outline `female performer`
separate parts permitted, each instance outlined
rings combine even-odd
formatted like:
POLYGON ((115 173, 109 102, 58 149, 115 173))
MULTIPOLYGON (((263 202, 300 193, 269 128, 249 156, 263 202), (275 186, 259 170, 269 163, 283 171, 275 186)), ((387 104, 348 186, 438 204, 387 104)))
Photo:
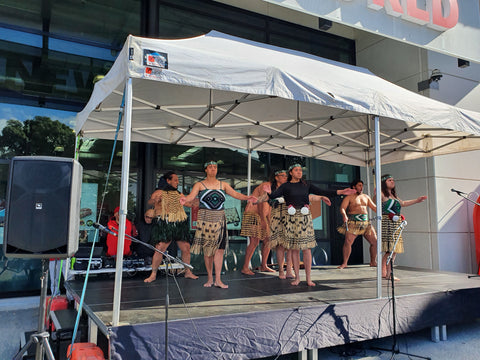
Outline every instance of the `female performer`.
POLYGON ((182 205, 193 200, 199 195, 199 209, 197 221, 197 228, 193 245, 191 249, 192 253, 199 254, 203 251, 208 277, 207 281, 203 286, 208 287, 214 286, 221 288, 228 288, 228 286, 221 281, 221 272, 223 261, 223 257, 227 242, 227 237, 226 220, 223 206, 226 199, 225 193, 239 200, 246 200, 252 202, 256 202, 257 198, 253 196, 247 196, 236 191, 228 184, 217 179, 217 161, 210 161, 204 164, 204 168, 206 173, 206 178, 202 181, 195 183, 190 194, 179 199, 182 205), (213 278, 213 266, 215 266, 215 282, 213 278))
MULTIPOLYGON (((382 202, 382 249, 385 253, 382 259, 382 275, 385 279, 389 279, 391 275, 391 267, 387 269, 386 262, 390 252, 394 251, 391 261, 393 266, 393 264, 396 254, 404 252, 403 239, 400 232, 399 235, 399 227, 402 222, 401 208, 422 202, 427 199, 427 196, 421 196, 416 199, 408 200, 402 200, 397 197, 395 186, 395 182, 392 176, 388 174, 382 176, 381 180, 382 202), (398 236, 400 237, 394 250, 393 246, 398 236)), ((375 196, 373 200, 375 203, 375 196)))
MULTIPOLYGON (((331 205, 329 198, 323 195, 343 194, 347 195, 355 191, 351 189, 337 190, 336 192, 323 190, 303 180, 302 179, 303 173, 301 164, 295 164, 290 167, 287 182, 269 194, 270 199, 274 199, 282 196, 284 197, 287 210, 284 221, 285 249, 292 249, 292 257, 295 274, 295 280, 290 284, 297 285, 300 283, 299 271, 300 265, 300 251, 302 249, 307 283, 308 286, 315 286, 315 284, 311 279, 311 267, 312 263, 311 248, 315 248, 316 244, 311 214, 309 208, 309 194, 321 195, 323 200, 327 205, 331 205)), ((267 194, 270 190, 266 187, 267 194)))
MULTIPOLYGON (((293 264, 291 251, 285 251, 285 247, 286 247, 282 221, 286 214, 286 209, 283 197, 278 199, 270 200, 271 208, 270 217, 270 239, 269 243, 271 249, 276 249, 276 253, 279 270, 279 278, 284 279, 288 278, 292 280, 295 276, 292 271, 293 264), (285 252, 286 254, 286 275, 284 270, 285 258, 285 252)), ((271 178, 269 191, 274 191, 287 181, 287 170, 278 170, 273 173, 273 178, 271 178)))
MULTIPOLYGON (((151 232, 151 243, 160 251, 165 252, 172 241, 176 241, 182 253, 182 261, 190 265, 190 250, 191 240, 188 219, 183 207, 180 203, 180 199, 185 196, 177 190, 179 182, 177 174, 173 171, 169 171, 162 176, 166 183, 163 189, 155 190, 148 202, 149 206, 154 206, 155 212, 156 222, 151 232)), ((152 271, 149 277, 143 281, 148 283, 155 280, 159 265, 162 261, 163 256, 160 252, 155 252, 152 261, 152 271)), ((185 278, 196 279, 198 278, 189 268, 185 268, 185 278)))
MULTIPOLYGON (((241 272, 246 275, 254 275, 254 273, 249 267, 251 259, 260 241, 262 241, 261 252, 261 264, 260 271, 265 272, 276 272, 267 266, 267 262, 270 251, 269 239, 270 235, 269 221, 270 207, 267 202, 260 202, 258 203, 248 203, 245 208, 242 218, 242 225, 240 235, 249 237, 250 239, 245 251, 245 257, 243 266, 241 272)), ((265 182, 256 187, 252 193, 257 199, 263 196, 265 192, 264 189, 265 182)))

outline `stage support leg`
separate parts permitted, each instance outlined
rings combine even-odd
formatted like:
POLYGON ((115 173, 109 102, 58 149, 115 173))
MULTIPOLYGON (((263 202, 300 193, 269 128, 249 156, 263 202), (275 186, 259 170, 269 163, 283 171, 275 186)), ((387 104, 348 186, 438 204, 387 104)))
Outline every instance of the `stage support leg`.
POLYGON ((318 349, 305 349, 305 350, 298 352, 298 360, 318 360, 318 349))
POLYGON ((440 333, 439 326, 434 326, 432 327, 431 328, 431 341, 437 343, 440 341, 440 333))
POLYGON ((446 325, 442 325, 440 328, 440 340, 443 341, 447 341, 447 327, 446 325))
POLYGON ((97 343, 98 331, 98 327, 89 317, 88 322, 88 338, 89 342, 96 344, 97 343))
POLYGON ((436 343, 440 341, 447 341, 447 327, 446 325, 442 325, 440 326, 435 326, 431 328, 431 340, 436 343))

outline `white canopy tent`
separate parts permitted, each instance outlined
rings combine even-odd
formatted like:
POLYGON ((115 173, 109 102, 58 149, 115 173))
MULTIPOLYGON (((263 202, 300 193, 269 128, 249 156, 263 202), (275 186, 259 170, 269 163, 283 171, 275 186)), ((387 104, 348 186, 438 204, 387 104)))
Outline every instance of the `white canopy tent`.
MULTIPOLYGON (((480 147, 480 114, 451 106, 411 92, 378 77, 366 70, 298 52, 240 39, 216 32, 205 35, 191 39, 171 40, 150 39, 129 36, 121 52, 108 74, 96 84, 91 97, 84 110, 77 115, 76 131, 87 137, 113 139, 116 131, 119 111, 123 111, 124 123, 120 130, 124 140, 119 239, 123 239, 127 199, 130 141, 165 143, 194 146, 235 148, 301 156, 361 166, 376 165, 376 183, 380 182, 380 160, 385 163, 475 149, 480 147)), ((113 325, 118 324, 122 265, 121 254, 118 258, 114 300, 113 325)), ((377 272, 378 282, 378 296, 381 296, 380 267, 377 272)), ((123 242, 119 241, 118 253, 123 254, 123 242)), ((377 232, 381 242, 381 233, 378 221, 377 232)), ((377 216, 381 216, 381 207, 377 205, 377 216)), ((380 201, 379 188, 376 201, 380 201)))

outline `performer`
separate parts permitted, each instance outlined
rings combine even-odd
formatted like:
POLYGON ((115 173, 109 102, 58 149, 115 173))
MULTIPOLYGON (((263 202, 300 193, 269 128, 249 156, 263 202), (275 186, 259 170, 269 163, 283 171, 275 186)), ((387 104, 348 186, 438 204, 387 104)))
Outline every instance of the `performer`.
MULTIPOLYGON (((176 242, 182 253, 182 261, 187 264, 190 264, 190 255, 191 239, 188 218, 183 207, 180 203, 180 199, 184 197, 177 189, 179 182, 177 174, 172 170, 162 175, 167 184, 161 189, 156 190, 149 199, 148 204, 155 207, 155 214, 156 220, 151 231, 151 243, 160 251, 165 252, 172 241, 176 242)), ((143 281, 148 283, 155 280, 159 265, 161 264, 163 257, 162 253, 155 252, 152 261, 152 271, 149 277, 143 281)), ((198 278, 189 268, 185 268, 185 278, 196 279, 198 278)))
POLYGON ((345 235, 345 239, 343 249, 343 263, 337 268, 342 269, 347 267, 348 260, 352 250, 353 243, 357 236, 363 235, 370 244, 370 266, 376 266, 377 239, 375 231, 368 217, 368 207, 376 212, 376 206, 368 195, 363 193, 363 180, 355 180, 352 184, 352 188, 356 190, 356 193, 345 197, 342 202, 340 209, 343 218, 344 224, 337 228, 338 232, 345 235))
POLYGON ((197 223, 197 228, 193 245, 191 249, 192 253, 197 254, 204 253, 204 258, 208 276, 207 282, 203 286, 208 287, 214 286, 225 289, 229 287, 221 281, 221 272, 223 261, 223 257, 227 243, 227 237, 226 220, 223 206, 226 199, 225 193, 239 200, 246 200, 250 202, 256 202, 257 198, 253 196, 247 196, 236 191, 227 183, 217 180, 217 161, 210 161, 204 164, 204 168, 206 173, 206 178, 202 181, 195 183, 190 194, 180 198, 181 205, 194 200, 198 194, 200 202, 197 223), (215 281, 213 278, 213 268, 215 265, 215 281))
MULTIPOLYGON (((292 254, 291 251, 285 251, 285 239, 283 227, 283 220, 286 214, 286 208, 283 197, 282 197, 268 201, 271 204, 269 217, 270 227, 270 239, 269 243, 271 249, 276 249, 276 253, 279 270, 279 278, 284 279, 288 278, 293 279, 295 275, 292 270, 293 266, 292 254), (285 257, 286 253, 286 272, 284 271, 285 257)), ((270 181, 270 187, 269 191, 274 191, 287 181, 287 170, 278 170, 273 173, 273 176, 270 181)))
MULTIPOLYGON (((117 256, 117 235, 113 235, 108 232, 106 241, 107 249, 106 256, 117 256)), ((127 234, 131 236, 132 234, 132 224, 130 220, 126 219, 125 229, 124 246, 123 255, 131 255, 131 250, 130 248, 131 244, 131 240, 127 238, 127 234)), ((119 223, 119 212, 120 208, 116 207, 114 210, 114 214, 107 224, 107 228, 116 234, 118 233, 119 223)))
MULTIPOLYGON (((258 203, 247 203, 242 219, 242 225, 240 235, 249 237, 250 241, 246 248, 244 264, 241 271, 244 275, 254 275, 253 271, 249 269, 249 264, 257 246, 258 246, 261 239, 262 243, 261 252, 262 259, 260 271, 267 272, 276 272, 267 266, 268 256, 270 252, 269 239, 270 228, 268 219, 270 214, 270 207, 267 202, 260 202, 258 203)), ((252 195, 259 199, 265 192, 263 188, 266 183, 262 183, 253 190, 252 195)))
MULTIPOLYGON (((408 200, 402 200, 397 197, 395 186, 395 182, 392 176, 388 174, 382 176, 381 180, 382 202, 382 249, 385 253, 382 259, 382 275, 385 279, 389 279, 391 275, 391 268, 386 266, 386 261, 391 252, 396 239, 397 239, 399 226, 403 220, 403 215, 401 215, 401 208, 422 202, 427 199, 427 196, 421 196, 416 199, 408 200)), ((394 253, 391 260, 393 265, 396 254, 404 252, 403 239, 400 234, 400 238, 394 250, 393 248, 394 253)))
MULTIPOLYGON (((295 280, 290 284, 297 285, 300 283, 299 271, 300 265, 300 251, 302 249, 307 283, 308 286, 315 286, 315 284, 311 279, 311 267, 312 263, 311 248, 315 247, 316 243, 311 214, 309 208, 309 194, 321 195, 323 200, 327 205, 331 204, 329 198, 324 194, 349 194, 355 191, 352 189, 338 190, 335 192, 322 190, 315 186, 302 180, 303 172, 300 164, 295 164, 290 167, 287 182, 269 194, 270 200, 283 196, 287 207, 287 214, 284 221, 285 241, 286 248, 292 250, 292 256, 295 274, 295 280)), ((266 186, 265 191, 269 193, 270 189, 266 186)))
MULTIPOLYGON (((268 217, 270 225, 270 236, 269 243, 271 249, 276 249, 276 253, 279 270, 279 279, 294 279, 292 254, 291 250, 286 250, 285 246, 284 225, 284 221, 287 209, 285 205, 285 201, 283 197, 280 198, 269 200, 270 207, 268 207, 269 211, 268 217), (285 260, 285 254, 286 256, 286 271, 284 270, 285 260)), ((287 170, 278 170, 273 172, 270 181, 270 190, 273 191, 279 187, 287 181, 287 170)), ((323 197, 321 196, 310 194, 309 197, 310 203, 316 201, 321 201, 323 197)))

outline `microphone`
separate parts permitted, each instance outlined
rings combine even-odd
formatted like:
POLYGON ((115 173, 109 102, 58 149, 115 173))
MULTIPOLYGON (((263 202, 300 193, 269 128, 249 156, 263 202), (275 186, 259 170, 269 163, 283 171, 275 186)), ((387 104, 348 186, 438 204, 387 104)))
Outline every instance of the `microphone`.
POLYGON ((107 232, 107 233, 112 235, 117 236, 117 234, 112 231, 108 228, 98 223, 93 223, 93 227, 100 230, 107 232))
POLYGON ((452 192, 454 192, 458 194, 459 195, 467 195, 467 194, 458 190, 456 190, 452 188, 451 191, 452 192))

